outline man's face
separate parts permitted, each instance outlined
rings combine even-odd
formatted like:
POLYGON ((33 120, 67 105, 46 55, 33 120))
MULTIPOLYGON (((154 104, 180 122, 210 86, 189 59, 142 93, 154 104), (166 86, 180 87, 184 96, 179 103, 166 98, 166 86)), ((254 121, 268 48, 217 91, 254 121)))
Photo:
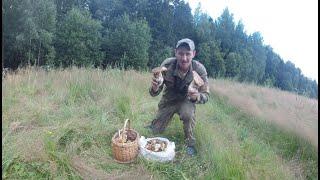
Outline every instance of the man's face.
POLYGON ((177 59, 177 60, 180 70, 185 71, 187 71, 188 70, 192 60, 193 59, 195 55, 195 51, 189 50, 188 48, 182 47, 178 47, 180 48, 175 49, 175 56, 177 59))

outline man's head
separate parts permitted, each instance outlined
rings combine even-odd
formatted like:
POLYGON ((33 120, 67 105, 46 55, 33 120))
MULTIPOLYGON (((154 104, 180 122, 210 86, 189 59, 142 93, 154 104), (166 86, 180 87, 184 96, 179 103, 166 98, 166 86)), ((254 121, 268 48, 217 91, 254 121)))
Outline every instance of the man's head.
POLYGON ((175 50, 175 56, 177 59, 178 64, 180 69, 181 70, 185 72, 188 71, 189 68, 194 57, 196 52, 194 42, 190 39, 186 38, 178 41, 175 50))

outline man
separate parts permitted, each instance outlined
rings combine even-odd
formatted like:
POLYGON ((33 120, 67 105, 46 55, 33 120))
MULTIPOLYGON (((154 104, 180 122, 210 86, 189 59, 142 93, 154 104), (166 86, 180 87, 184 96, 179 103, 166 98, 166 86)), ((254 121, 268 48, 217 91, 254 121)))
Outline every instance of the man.
POLYGON ((183 123, 186 145, 187 145, 187 154, 192 156, 196 154, 195 143, 195 139, 193 130, 195 125, 195 104, 203 104, 208 101, 209 91, 207 73, 205 67, 199 62, 193 59, 196 53, 194 42, 186 37, 177 42, 175 50, 175 57, 165 59, 160 66, 167 70, 162 73, 163 77, 163 81, 159 81, 154 77, 151 84, 151 88, 149 90, 150 95, 153 97, 159 95, 165 85, 163 96, 158 105, 158 112, 155 119, 154 119, 149 127, 155 133, 159 133, 163 132, 171 119, 176 112, 179 115, 180 119, 183 123), (197 72, 205 84, 197 89, 188 88, 193 79, 193 71, 197 72))

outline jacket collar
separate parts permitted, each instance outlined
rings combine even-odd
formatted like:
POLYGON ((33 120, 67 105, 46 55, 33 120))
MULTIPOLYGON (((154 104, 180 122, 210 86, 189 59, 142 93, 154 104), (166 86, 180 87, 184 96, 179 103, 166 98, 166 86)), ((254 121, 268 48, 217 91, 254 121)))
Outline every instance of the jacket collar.
MULTIPOLYGON (((192 60, 188 71, 186 75, 185 80, 189 82, 190 80, 190 83, 193 79, 193 72, 192 74, 193 69, 192 64, 193 64, 193 60, 192 60)), ((177 61, 179 60, 176 60, 176 63, 175 68, 173 74, 174 76, 179 77, 179 66, 177 61)))

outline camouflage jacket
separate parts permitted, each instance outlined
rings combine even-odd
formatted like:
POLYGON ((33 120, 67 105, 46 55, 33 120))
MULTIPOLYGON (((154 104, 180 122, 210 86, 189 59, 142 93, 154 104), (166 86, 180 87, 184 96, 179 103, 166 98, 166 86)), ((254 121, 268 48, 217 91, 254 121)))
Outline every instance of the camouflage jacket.
POLYGON ((162 62, 161 66, 165 66, 168 70, 166 72, 162 72, 164 80, 164 83, 160 86, 158 91, 156 92, 153 91, 151 87, 149 90, 150 96, 158 96, 163 89, 165 84, 164 94, 163 94, 162 101, 169 103, 175 103, 178 101, 184 101, 187 97, 188 87, 193 79, 193 75, 192 71, 196 71, 204 81, 204 85, 199 88, 200 98, 194 103, 202 104, 207 103, 209 96, 209 88, 207 74, 205 67, 199 62, 195 60, 192 60, 191 66, 189 70, 182 80, 179 74, 177 61, 175 57, 171 58, 168 58, 162 62))

